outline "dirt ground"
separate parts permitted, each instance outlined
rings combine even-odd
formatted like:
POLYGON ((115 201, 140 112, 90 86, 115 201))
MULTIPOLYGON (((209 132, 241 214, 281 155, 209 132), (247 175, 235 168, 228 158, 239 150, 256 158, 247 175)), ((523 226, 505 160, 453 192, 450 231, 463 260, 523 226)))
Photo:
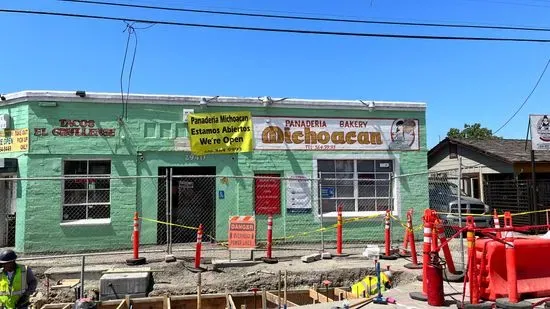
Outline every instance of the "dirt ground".
MULTIPOLYGON (((290 257, 282 257, 277 264, 269 264, 260 262, 254 265, 225 267, 213 270, 211 259, 205 259, 201 265, 208 270, 201 274, 202 288, 202 293, 223 293, 226 289, 230 292, 240 292, 255 288, 270 290, 277 290, 278 286, 279 271, 283 274, 287 271, 287 283, 288 289, 310 288, 316 285, 321 287, 324 280, 331 280, 331 286, 348 287, 367 276, 375 274, 374 261, 367 259, 358 252, 347 257, 335 258, 308 263, 303 263, 298 256, 290 257)), ((195 294, 197 289, 197 281, 198 275, 190 270, 193 265, 192 258, 187 254, 176 255, 178 261, 170 263, 164 261, 164 253, 144 255, 148 261, 147 267, 152 268, 155 285, 149 296, 195 294)), ((31 267, 40 281, 38 290, 32 300, 37 309, 45 303, 72 302, 76 299, 74 290, 68 288, 51 290, 48 298, 45 272, 58 271, 49 284, 54 285, 56 280, 63 278, 63 272, 72 273, 66 277, 75 278, 75 272, 79 272, 81 258, 77 257, 70 258, 40 259, 37 260, 27 259, 20 262, 31 267)), ((129 268, 124 262, 128 255, 118 256, 98 256, 86 258, 86 277, 99 278, 103 269, 129 268)), ((402 286, 414 282, 421 270, 409 270, 403 267, 409 260, 401 258, 396 260, 381 260, 381 266, 383 270, 389 265, 393 273, 396 286, 402 286)), ((94 296, 93 290, 99 290, 99 280, 85 280, 85 288, 89 296, 94 296)))

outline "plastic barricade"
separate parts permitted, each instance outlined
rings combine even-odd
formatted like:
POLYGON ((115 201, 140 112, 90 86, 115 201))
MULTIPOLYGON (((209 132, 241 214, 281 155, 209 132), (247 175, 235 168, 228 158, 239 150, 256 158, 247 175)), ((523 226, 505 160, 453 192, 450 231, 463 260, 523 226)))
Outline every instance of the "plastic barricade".
MULTIPOLYGON (((550 297, 550 270, 548 258, 550 255, 550 240, 537 238, 515 238, 513 243, 516 259, 517 287, 518 294, 520 299, 544 297, 550 297)), ((498 298, 508 298, 508 287, 507 264, 505 250, 505 245, 501 242, 490 239, 478 239, 475 244, 476 260, 476 264, 480 295, 481 299, 494 301, 498 298)))

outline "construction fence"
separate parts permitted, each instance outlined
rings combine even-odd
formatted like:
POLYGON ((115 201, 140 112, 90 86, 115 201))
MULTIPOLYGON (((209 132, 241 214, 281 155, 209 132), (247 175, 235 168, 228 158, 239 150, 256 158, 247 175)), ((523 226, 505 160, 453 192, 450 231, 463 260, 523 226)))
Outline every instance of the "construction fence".
MULTIPOLYGON (((267 222, 270 214, 273 219, 273 249, 276 256, 295 256, 322 251, 336 252, 337 244, 338 216, 340 212, 343 235, 343 252, 353 254, 361 254, 367 245, 379 245, 384 248, 386 211, 390 214, 391 249, 402 248, 407 226, 407 212, 413 209, 411 229, 415 234, 417 254, 422 255, 422 217, 426 206, 437 211, 443 224, 446 237, 454 235, 459 227, 464 225, 468 214, 476 214, 476 224, 490 223, 492 219, 483 202, 467 196, 462 189, 460 169, 434 173, 422 173, 396 176, 390 173, 367 173, 358 175, 342 173, 319 174, 316 178, 298 177, 283 177, 267 174, 252 176, 176 175, 166 170, 164 175, 115 177, 103 174, 67 175, 63 177, 19 178, 0 178, 0 193, 6 197, 0 205, 0 247, 14 247, 25 254, 44 254, 57 255, 77 253, 129 250, 132 245, 134 212, 139 214, 140 248, 143 252, 160 252, 193 258, 199 225, 203 232, 202 258, 228 258, 229 222, 230 218, 255 219, 255 248, 259 251, 265 250, 267 245, 267 222)), ((462 234, 448 242, 458 267, 463 265, 465 240, 462 234)), ((234 256, 250 254, 250 250, 232 251, 234 256)))

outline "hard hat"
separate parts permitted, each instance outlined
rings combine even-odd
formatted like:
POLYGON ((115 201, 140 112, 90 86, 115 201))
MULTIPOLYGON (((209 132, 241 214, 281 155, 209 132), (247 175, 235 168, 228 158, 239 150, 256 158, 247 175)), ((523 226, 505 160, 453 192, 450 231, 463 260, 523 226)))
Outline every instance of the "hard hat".
POLYGON ((16 254, 13 250, 9 249, 5 249, 7 250, 3 250, 0 254, 0 264, 3 264, 11 262, 16 260, 17 259, 17 255, 16 254))

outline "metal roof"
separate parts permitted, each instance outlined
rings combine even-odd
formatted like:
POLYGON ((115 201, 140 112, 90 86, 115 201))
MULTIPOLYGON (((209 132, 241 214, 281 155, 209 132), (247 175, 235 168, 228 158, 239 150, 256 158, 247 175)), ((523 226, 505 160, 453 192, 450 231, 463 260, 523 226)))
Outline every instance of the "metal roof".
MULTIPOLYGON (((420 102, 397 102, 365 100, 315 100, 286 98, 288 99, 273 98, 269 105, 273 107, 284 108, 340 109, 368 110, 368 104, 373 102, 375 110, 410 111, 419 111, 421 112, 426 110, 426 103, 420 102)), ((130 94, 126 97, 129 104, 152 104, 175 105, 184 105, 188 106, 199 105, 202 98, 208 100, 208 106, 231 107, 263 107, 265 101, 258 97, 228 97, 173 95, 145 94, 130 94)), ((86 92, 86 97, 77 96, 76 91, 23 91, 3 95, 5 100, 0 101, 0 106, 14 104, 24 102, 52 102, 91 103, 106 103, 121 104, 121 93, 86 92)))
MULTIPOLYGON (((523 162, 530 162, 531 140, 527 141, 523 139, 468 139, 446 138, 428 152, 428 156, 434 154, 444 146, 450 143, 461 145, 467 147, 484 155, 493 157, 500 160, 508 163, 523 162)), ((538 162, 550 162, 550 151, 536 151, 535 160, 538 162)))

